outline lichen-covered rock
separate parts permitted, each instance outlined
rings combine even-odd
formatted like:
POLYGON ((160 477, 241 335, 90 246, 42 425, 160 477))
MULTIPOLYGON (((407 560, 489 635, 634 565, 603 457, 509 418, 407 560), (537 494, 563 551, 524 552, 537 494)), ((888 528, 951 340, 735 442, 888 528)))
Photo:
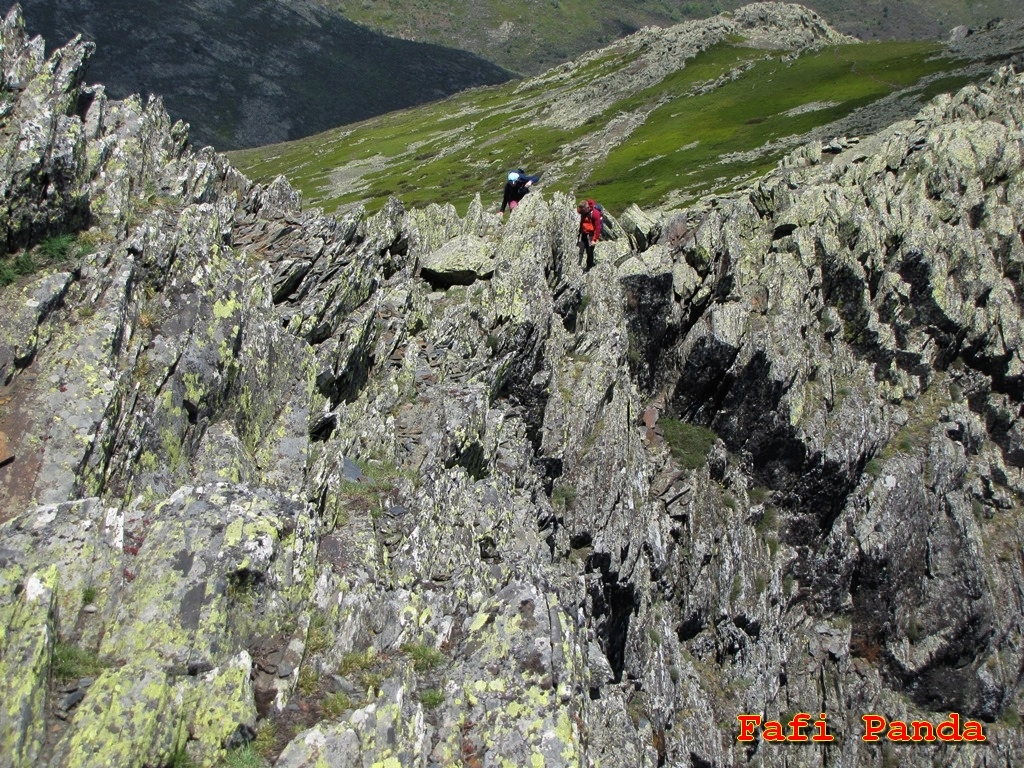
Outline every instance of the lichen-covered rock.
POLYGON ((0 669, 6 681, 0 721, 0 740, 6 764, 16 768, 38 765, 46 735, 46 704, 50 662, 56 632, 54 608, 58 571, 52 566, 36 572, 26 573, 23 581, 18 578, 23 572, 12 569, 4 561, 4 550, 0 547, 0 563, 5 567, 0 576, 0 669))
POLYGON ((56 748, 49 764, 68 768, 90 764, 131 765, 156 765, 170 763, 182 742, 178 719, 173 715, 174 701, 173 686, 162 670, 129 666, 105 671, 90 688, 85 700, 79 706, 70 728, 56 748))
POLYGON ((85 63, 95 45, 76 39, 46 59, 42 39, 27 40, 19 6, 10 9, 3 23, 3 122, 12 129, 3 131, 0 153, 0 253, 5 253, 53 231, 59 232, 82 225, 88 219, 88 198, 85 188, 85 138, 82 122, 75 116, 85 63))
MULTIPOLYGON (((830 164, 811 146, 747 189, 686 211, 628 212, 619 221, 626 237, 600 244, 596 266, 583 270, 574 200, 533 193, 505 220, 474 203, 462 218, 448 205, 408 211, 394 198, 379 213, 338 219, 303 210, 285 181, 253 186, 212 152, 193 152, 157 102, 111 102, 68 70, 80 43, 47 61, 12 11, 0 30, 13 137, 40 114, 63 116, 51 140, 76 139, 51 205, 40 176, 24 172, 6 197, 12 249, 62 227, 90 247, 69 266, 0 290, 11 320, 0 335, 0 429, 15 460, 0 467, 0 739, 11 766, 218 764, 239 747, 281 767, 437 765, 933 765, 950 757, 944 744, 863 743, 862 714, 940 722, 952 711, 985 724, 986 745, 959 744, 958 765, 1019 764, 1024 576, 1021 307, 1024 79, 1011 70, 928 105, 915 120, 841 147, 830 164), (836 741, 826 749, 737 742, 739 713, 786 719, 794 712, 824 713, 836 741), (97 667, 53 673, 64 652, 73 647, 97 667)), ((771 35, 787 24, 809 44, 828 35, 801 9, 761 5, 718 20, 713 31, 771 35)))
MULTIPOLYGON (((1020 469, 1014 440, 984 413, 1022 395, 1017 378, 1019 307, 1003 298, 1019 292, 1013 239, 996 240, 987 225, 1013 215, 1001 201, 1015 198, 1020 166, 1019 78, 1005 70, 985 86, 936 101, 917 118, 871 140, 876 152, 822 169, 789 171, 766 179, 750 194, 718 206, 675 251, 718 297, 692 323, 668 301, 655 305, 665 327, 678 329, 673 345, 647 343, 662 325, 635 323, 638 370, 648 375, 648 389, 667 413, 713 427, 730 451, 718 501, 693 486, 675 539, 692 549, 713 530, 730 531, 733 552, 713 579, 718 589, 686 596, 676 635, 695 662, 733 668, 746 685, 733 708, 703 710, 709 718, 756 711, 778 716, 819 693, 821 675, 842 681, 842 694, 821 704, 842 739, 842 763, 865 764, 876 752, 856 738, 859 714, 878 711, 893 719, 953 711, 990 723, 1019 709, 1017 675, 1003 676, 1004 638, 1021 603, 1013 596, 1003 611, 988 596, 1020 594, 1020 575, 978 566, 995 539, 1016 552, 1020 545, 1020 515, 994 498, 1019 493, 1020 469), (803 637, 810 628, 821 638, 802 649, 769 637, 803 637), (976 472, 993 491, 988 502, 970 477, 976 472), (747 508, 750 527, 731 516, 747 508)), ((691 563, 715 566, 699 549, 671 558, 667 583, 692 583, 691 563)), ((727 759, 720 749, 689 736, 670 748, 670 754, 698 754, 710 762, 727 759)), ((1016 734, 997 723, 989 728, 1001 751, 1017 750, 1016 734)), ((676 295, 687 297, 695 280, 684 275, 673 280, 676 295)), ((899 750, 901 763, 921 759, 921 752, 899 750)))
POLYGON ((455 285, 470 284, 476 280, 489 277, 493 272, 493 256, 487 242, 481 238, 470 235, 453 238, 439 248, 426 254, 420 263, 421 276, 436 287, 445 288, 455 285))

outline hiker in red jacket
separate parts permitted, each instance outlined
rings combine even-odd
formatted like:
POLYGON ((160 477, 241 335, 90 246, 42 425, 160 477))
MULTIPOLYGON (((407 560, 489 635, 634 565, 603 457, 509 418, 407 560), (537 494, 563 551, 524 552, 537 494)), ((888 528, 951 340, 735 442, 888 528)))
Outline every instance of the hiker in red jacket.
POLYGON ((579 241, 581 256, 585 251, 587 258, 585 269, 589 270, 595 263, 595 244, 599 241, 602 230, 602 221, 601 212, 593 199, 589 199, 579 205, 577 211, 580 216, 579 241))

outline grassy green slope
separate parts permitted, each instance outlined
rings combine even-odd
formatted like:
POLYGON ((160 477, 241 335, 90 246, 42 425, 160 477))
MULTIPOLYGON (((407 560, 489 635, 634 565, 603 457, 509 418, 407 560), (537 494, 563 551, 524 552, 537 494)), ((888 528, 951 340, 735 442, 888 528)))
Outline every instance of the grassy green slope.
MULTIPOLYGON (((477 192, 488 206, 498 205, 505 170, 522 165, 532 172, 544 171, 544 188, 594 196, 617 212, 633 201, 643 206, 684 204, 707 192, 725 190, 770 167, 804 135, 902 88, 929 98, 939 86, 950 90, 966 82, 968 76, 957 73, 934 84, 929 80, 957 70, 959 62, 940 56, 937 44, 896 42, 834 46, 790 60, 778 53, 746 48, 737 41, 713 46, 656 85, 621 99, 577 128, 559 129, 537 119, 561 95, 545 80, 479 89, 430 105, 388 115, 295 142, 231 154, 232 162, 253 178, 266 181, 284 173, 309 203, 333 211, 361 203, 373 211, 393 193, 409 206, 450 201, 463 212, 477 192), (625 114, 641 123, 617 138, 608 126, 625 114), (694 89, 718 78, 725 83, 700 94, 694 89)), ((629 66, 630 60, 611 52, 584 63, 561 88, 586 86, 599 72, 629 66)))
MULTIPOLYGON (((649 114, 645 123, 623 144, 613 149, 606 162, 594 170, 591 184, 613 209, 635 201, 654 205, 675 194, 685 200, 713 191, 720 191, 771 167, 787 150, 786 143, 752 157, 744 156, 756 149, 788 137, 799 136, 838 119, 894 91, 912 86, 923 78, 951 67, 952 61, 935 57, 938 48, 933 43, 885 43, 837 46, 803 56, 795 62, 783 62, 776 58, 758 60, 745 75, 701 96, 672 95, 649 114), (800 111, 804 105, 820 105, 819 109, 800 111)), ((675 84, 676 95, 687 85, 689 66, 662 88, 662 100, 675 84)), ((966 78, 953 80, 950 85, 961 85, 966 78)))

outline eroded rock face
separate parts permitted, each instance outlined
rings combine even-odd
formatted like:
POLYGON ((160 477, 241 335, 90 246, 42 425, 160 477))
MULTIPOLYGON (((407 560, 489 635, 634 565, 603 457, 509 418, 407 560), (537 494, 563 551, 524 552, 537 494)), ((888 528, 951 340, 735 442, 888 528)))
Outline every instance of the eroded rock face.
POLYGON ((448 206, 406 211, 395 199, 379 213, 335 219, 304 211, 288 184, 252 185, 213 154, 193 152, 157 103, 110 102, 69 71, 57 89, 43 81, 86 50, 74 44, 45 61, 12 12, 3 25, 5 163, 17 154, 21 180, 3 189, 3 240, 14 255, 53 234, 72 233, 91 253, 2 289, 0 432, 15 461, 0 467, 0 739, 7 766, 219 764, 230 749, 253 749, 279 767, 394 765, 928 765, 949 760, 946 745, 861 742, 862 714, 940 722, 952 711, 983 722, 988 744, 957 747, 958 765, 1024 762, 1020 728, 1023 606, 1021 293, 1024 78, 1011 71, 930 104, 918 117, 828 156, 810 146, 746 192, 684 212, 626 212, 621 239, 600 243, 594 269, 582 270, 573 200, 531 194, 504 222, 475 203, 463 218, 448 206), (795 712, 824 713, 837 740, 827 747, 737 743, 739 713, 786 719, 795 712), (59 189, 46 193, 45 153, 24 140, 40 113, 66 152, 59 189))

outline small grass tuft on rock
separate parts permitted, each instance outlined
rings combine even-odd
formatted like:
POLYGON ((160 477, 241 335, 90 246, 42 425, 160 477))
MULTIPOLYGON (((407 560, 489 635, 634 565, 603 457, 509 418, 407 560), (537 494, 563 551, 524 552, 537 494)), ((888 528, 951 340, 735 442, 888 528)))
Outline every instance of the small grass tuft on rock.
POLYGON ((39 247, 39 252, 47 261, 54 262, 58 262, 66 260, 71 254, 72 249, 75 243, 75 236, 68 234, 63 235, 53 236, 43 241, 39 247))
POLYGON ((436 667, 442 662, 444 657, 440 652, 430 645, 419 643, 406 643, 401 648, 402 652, 409 656, 413 663, 414 669, 419 672, 428 671, 436 667))
POLYGON ((421 692, 419 699, 421 704, 428 709, 432 709, 441 705, 445 699, 444 693, 438 689, 428 689, 421 692))
POLYGON ((564 508, 571 505, 577 497, 577 490, 571 485, 563 484, 556 487, 552 494, 552 504, 557 507, 564 508))
POLYGON ((354 708, 354 704, 351 698, 345 692, 336 692, 325 697, 321 705, 322 710, 325 715, 332 719, 338 719, 344 712, 354 708))
POLYGON ((316 610, 311 616, 306 638, 305 648, 306 654, 313 654, 318 653, 329 647, 331 640, 330 634, 327 630, 327 617, 316 610))
POLYGON ((96 677, 107 665, 101 661, 96 652, 90 649, 85 649, 70 643, 59 641, 55 646, 53 653, 52 671, 54 678, 61 682, 66 682, 86 677, 96 677))
POLYGON ((681 465, 688 469, 696 469, 704 465, 711 448, 717 438, 716 434, 710 429, 673 419, 664 419, 659 421, 665 441, 669 447, 672 455, 681 465))
POLYGON ((249 744, 243 747, 229 751, 221 764, 226 768, 265 768, 268 764, 253 744, 249 744))
POLYGON ((311 665, 305 665, 300 668, 297 684, 298 691, 308 697, 317 691, 319 684, 319 677, 311 665))
POLYGON ((771 531, 777 530, 779 522, 778 518, 778 514, 774 506, 769 505, 765 508, 761 517, 755 525, 755 530, 760 534, 764 534, 771 531))

